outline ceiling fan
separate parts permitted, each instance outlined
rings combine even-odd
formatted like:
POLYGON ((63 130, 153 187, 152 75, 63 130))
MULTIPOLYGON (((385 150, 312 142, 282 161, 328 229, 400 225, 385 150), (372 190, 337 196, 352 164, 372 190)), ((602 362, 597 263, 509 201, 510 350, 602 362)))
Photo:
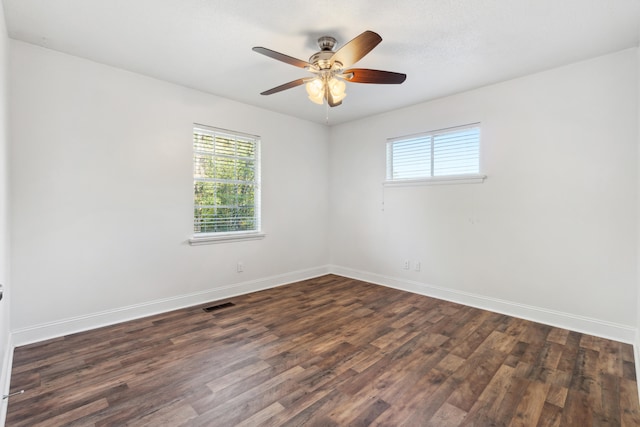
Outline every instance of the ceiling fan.
POLYGON ((335 38, 328 36, 319 37, 318 42, 320 51, 312 55, 308 62, 262 47, 253 47, 253 51, 297 67, 303 68, 315 75, 311 77, 298 79, 281 85, 261 93, 261 95, 269 95, 305 84, 310 100, 318 104, 323 104, 325 99, 331 108, 340 105, 345 96, 346 82, 384 84, 402 84, 406 78, 405 74, 387 71, 359 68, 349 68, 366 55, 382 41, 381 37, 373 31, 366 31, 353 39, 336 51, 332 50, 336 47, 337 42, 335 38))

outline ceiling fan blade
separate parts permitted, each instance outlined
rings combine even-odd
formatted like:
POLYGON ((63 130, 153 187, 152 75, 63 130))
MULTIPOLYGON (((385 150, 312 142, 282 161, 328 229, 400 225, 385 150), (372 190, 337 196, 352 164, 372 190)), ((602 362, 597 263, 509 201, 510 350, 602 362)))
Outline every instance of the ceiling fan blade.
POLYGON ((400 84, 404 82, 406 78, 406 74, 387 71, 367 69, 349 69, 342 72, 348 82, 363 83, 386 84, 400 84), (351 78, 347 77, 352 74, 351 78))
POLYGON ((261 95, 269 95, 289 89, 295 87, 299 86, 305 83, 305 79, 299 79, 292 81, 273 88, 269 90, 262 92, 261 95))
POLYGON ((350 41, 343 46, 335 53, 331 59, 331 62, 340 62, 345 68, 352 65, 361 59, 380 43, 382 39, 377 33, 370 31, 366 31, 361 34, 350 41))
POLYGON ((274 51, 263 47, 253 47, 252 50, 256 52, 277 60, 281 61, 294 66, 302 68, 312 67, 308 62, 274 51))

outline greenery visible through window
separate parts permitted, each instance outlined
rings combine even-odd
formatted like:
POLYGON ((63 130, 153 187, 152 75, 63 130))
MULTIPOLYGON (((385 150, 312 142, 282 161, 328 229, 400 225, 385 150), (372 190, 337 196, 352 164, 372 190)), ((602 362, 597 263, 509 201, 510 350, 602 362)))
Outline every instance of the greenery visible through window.
POLYGON ((480 172, 479 158, 480 136, 480 129, 479 124, 470 125, 424 133, 405 137, 389 139, 387 143, 387 180, 394 181, 477 174, 480 172))
POLYGON ((194 187, 194 233, 216 233, 260 231, 260 206, 259 141, 258 137, 197 125, 193 131, 194 187))

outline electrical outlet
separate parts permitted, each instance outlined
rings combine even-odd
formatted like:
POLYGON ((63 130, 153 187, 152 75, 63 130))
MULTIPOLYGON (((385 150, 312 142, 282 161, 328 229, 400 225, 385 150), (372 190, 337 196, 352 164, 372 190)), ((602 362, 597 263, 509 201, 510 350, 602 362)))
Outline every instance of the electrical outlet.
POLYGON ((237 263, 237 272, 240 273, 244 271, 244 266, 242 262, 241 261, 237 263))
POLYGON ((419 270, 420 272, 421 267, 421 263, 420 261, 416 261, 414 265, 414 270, 418 272, 419 270))
POLYGON ((408 270, 410 269, 410 261, 408 260, 404 260, 403 267, 403 269, 408 270))

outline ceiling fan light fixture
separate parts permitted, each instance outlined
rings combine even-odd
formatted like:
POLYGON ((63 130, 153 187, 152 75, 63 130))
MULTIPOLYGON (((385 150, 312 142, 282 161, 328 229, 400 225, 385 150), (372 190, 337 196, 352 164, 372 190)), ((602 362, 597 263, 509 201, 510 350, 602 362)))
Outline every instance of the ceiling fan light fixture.
POLYGON ((305 87, 310 100, 315 103, 322 105, 324 96, 324 85, 323 81, 319 78, 315 78, 306 83, 305 87))

